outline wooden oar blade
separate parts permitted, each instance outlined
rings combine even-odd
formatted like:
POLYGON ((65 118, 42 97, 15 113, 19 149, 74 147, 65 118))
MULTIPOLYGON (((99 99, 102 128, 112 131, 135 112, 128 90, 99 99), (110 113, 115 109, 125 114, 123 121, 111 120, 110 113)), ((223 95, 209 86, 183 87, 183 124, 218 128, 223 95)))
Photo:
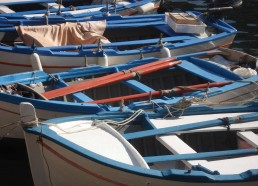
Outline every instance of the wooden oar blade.
POLYGON ((175 58, 171 58, 169 59, 161 60, 147 64, 142 65, 131 69, 126 72, 119 72, 108 75, 83 82, 71 85, 71 86, 64 87, 46 92, 41 94, 45 97, 45 98, 50 99, 74 93, 85 90, 109 84, 129 79, 136 76, 138 74, 146 74, 176 65, 182 62, 180 61, 175 61, 175 58))
POLYGON ((181 93, 185 93, 195 91, 199 89, 205 88, 218 87, 230 84, 232 83, 232 81, 229 81, 225 82, 218 82, 199 84, 190 86, 178 87, 173 88, 169 90, 161 90, 150 92, 143 93, 117 97, 104 99, 96 100, 89 102, 86 103, 91 103, 102 104, 109 103, 118 102, 122 100, 126 100, 141 99, 151 97, 160 96, 168 94, 172 91, 174 92, 181 93))

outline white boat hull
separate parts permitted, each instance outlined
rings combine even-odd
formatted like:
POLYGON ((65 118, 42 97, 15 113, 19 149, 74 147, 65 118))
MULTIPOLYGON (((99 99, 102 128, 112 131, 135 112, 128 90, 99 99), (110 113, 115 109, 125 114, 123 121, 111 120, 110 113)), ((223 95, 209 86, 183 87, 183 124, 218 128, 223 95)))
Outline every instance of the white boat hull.
MULTIPOLYGON (((214 185, 214 183, 199 183, 179 181, 167 180, 154 178, 123 171, 97 163, 72 152, 46 139, 43 139, 43 144, 44 148, 42 148, 42 144, 39 142, 38 137, 32 134, 26 133, 26 140, 28 151, 31 169, 35 186, 45 186, 49 185, 64 186, 76 185, 79 186, 92 185, 90 186, 105 185, 127 185, 138 186, 149 185, 153 186, 158 185, 166 186, 176 185, 181 186, 210 185, 214 185)), ((243 183, 236 183, 216 183, 216 185, 227 186, 233 185, 238 186, 243 185, 243 183)), ((244 185, 246 186, 253 185, 257 185, 258 182, 245 182, 244 185)))
MULTIPOLYGON (((18 13, 19 16, 24 16, 25 18, 36 17, 41 17, 45 15, 45 13, 30 13, 16 12, 11 8, 8 7, 8 3, 10 5, 20 4, 24 1, 24 5, 25 7, 27 3, 29 4, 33 4, 34 2, 36 6, 43 6, 47 8, 54 8, 58 10, 60 6, 62 8, 68 8, 61 5, 54 2, 56 1, 50 2, 41 2, 24 0, 17 1, 15 0, 8 0, 10 1, 1 0, 0 3, 0 13, 3 14, 3 13, 8 15, 9 12, 11 14, 18 13)), ((119 10, 115 12, 112 9, 112 14, 118 14, 126 16, 130 15, 139 14, 143 14, 150 13, 154 11, 159 1, 155 2, 153 2, 149 1, 144 4, 137 6, 136 5, 130 8, 126 8, 119 10)), ((96 14, 96 15, 101 14, 101 10, 106 7, 105 6, 88 8, 86 5, 84 9, 75 9, 67 11, 61 11, 63 15, 74 17, 87 17, 87 14, 89 14, 88 17, 90 17, 92 13, 93 15, 96 14)), ((118 5, 120 4, 126 6, 126 5, 130 5, 131 3, 127 1, 121 1, 117 2, 117 6, 118 5)), ((94 5, 100 4, 104 4, 107 2, 105 1, 101 1, 91 4, 94 5)), ((53 13, 49 13, 49 15, 54 15, 57 13, 55 12, 51 12, 53 13)), ((111 4, 111 2, 108 3, 111 4)))
MULTIPOLYGON (((48 73, 52 73, 66 71, 74 67, 84 67, 88 65, 95 64, 100 64, 99 61, 103 60, 96 57, 90 57, 78 56, 78 53, 72 52, 68 52, 65 54, 61 52, 61 54, 54 54, 51 56, 39 55, 40 63, 44 71, 48 73), (66 55, 70 53, 70 54, 74 56, 70 57, 66 55)), ((0 73, 2 75, 11 74, 20 72, 24 72, 34 70, 40 70, 36 67, 32 67, 32 64, 35 63, 35 59, 32 59, 31 54, 17 53, 18 52, 0 50, 0 66, 1 64, 0 73)), ((170 50, 171 56, 175 56, 190 53, 198 52, 202 51, 216 48, 222 46, 226 43, 226 44, 230 44, 236 35, 232 35, 227 37, 216 40, 209 42, 203 43, 199 43, 189 46, 185 46, 181 48, 177 48, 170 50)), ((113 65, 125 63, 131 60, 138 59, 141 57, 140 51, 139 54, 129 54, 112 56, 108 56, 108 65, 113 65)), ((143 53, 143 57, 161 57, 161 52, 150 52, 148 53, 143 53)))
MULTIPOLYGON (((0 120, 0 129, 1 127, 0 133, 0 137, 2 137, 24 139, 23 131, 22 128, 19 123, 20 119, 20 116, 19 105, 1 101, 0 104, 1 115, 0 120)), ((74 115, 76 114, 70 113, 53 111, 40 109, 36 109, 37 114, 38 112, 38 117, 40 120, 44 120, 51 119, 57 117, 62 117, 74 115)))
MULTIPOLYGON (((239 85, 235 85, 235 88, 230 90, 231 91, 220 92, 220 89, 215 89, 209 92, 209 98, 199 103, 207 105, 216 106, 240 105, 244 103, 249 102, 257 98, 258 92, 257 80, 255 82, 245 86, 239 88, 239 85)), ((7 99, 6 101, 2 98, 3 99, 0 103, 0 109, 2 113, 0 120, 0 125, 1 129, 0 134, 1 137, 20 138, 23 138, 22 130, 21 127, 17 126, 20 120, 19 111, 19 104, 10 103, 7 99)), ((38 100, 37 104, 42 104, 41 109, 38 107, 35 108, 39 119, 41 120, 45 120, 54 118, 59 117, 75 115, 84 114, 91 112, 89 107, 83 107, 83 105, 77 105, 80 110, 85 112, 73 111, 69 105, 64 102, 54 102, 47 106, 42 103, 38 100), (55 107, 54 109, 50 110, 49 106, 50 107, 55 107)), ((25 101, 25 99, 21 98, 20 101, 21 102, 25 101)), ((10 96, 8 99, 11 99, 10 96)), ((119 110, 119 107, 116 109, 119 110)))

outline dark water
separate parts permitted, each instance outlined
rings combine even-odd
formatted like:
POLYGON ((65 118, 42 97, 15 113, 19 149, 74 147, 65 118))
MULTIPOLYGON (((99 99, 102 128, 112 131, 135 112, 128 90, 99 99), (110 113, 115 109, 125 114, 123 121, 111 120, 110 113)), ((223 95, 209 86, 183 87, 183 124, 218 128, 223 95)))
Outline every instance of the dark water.
MULTIPOLYGON (((237 29, 238 33, 233 43, 230 47, 231 48, 243 51, 258 57, 258 10, 258 0, 243 0, 243 4, 241 7, 237 8, 232 11, 228 11, 225 15, 225 20, 237 29)), ((24 142, 18 142, 18 147, 13 145, 8 142, 4 141, 0 141, 0 186, 32 186, 33 184, 30 173, 28 160, 26 154, 26 148, 24 142)), ((189 1, 185 0, 173 0, 175 9, 180 9, 184 11, 189 10, 194 10, 204 12, 208 1, 193 0, 189 1)), ((18 141, 15 141, 16 146, 18 141)))
POLYGON ((33 182, 31 176, 28 159, 27 157, 26 148, 24 141, 25 140, 7 140, 5 139, 0 141, 0 186, 33 186, 33 182))

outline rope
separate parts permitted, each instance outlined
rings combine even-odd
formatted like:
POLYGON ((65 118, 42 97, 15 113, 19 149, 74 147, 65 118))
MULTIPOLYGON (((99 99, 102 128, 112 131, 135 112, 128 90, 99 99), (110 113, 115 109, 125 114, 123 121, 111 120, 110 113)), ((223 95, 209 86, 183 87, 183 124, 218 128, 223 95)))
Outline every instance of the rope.
POLYGON ((152 100, 149 100, 150 103, 152 103, 152 108, 153 112, 155 109, 155 105, 160 108, 162 107, 159 105, 159 104, 152 100))
POLYGON ((135 77, 139 80, 141 80, 141 73, 139 71, 135 71, 135 75, 137 75, 135 77))
POLYGON ((60 80, 57 78, 52 74, 48 74, 52 79, 53 82, 56 82, 60 80))
MULTIPOLYGON (((208 92, 209 90, 209 82, 208 85, 206 88, 191 88, 184 86, 177 86, 174 88, 179 88, 185 90, 186 90, 194 92, 199 91, 208 92)), ((172 88, 170 91, 171 93, 176 92, 176 90, 175 92, 172 88)))
POLYGON ((105 124, 119 126, 123 126, 129 123, 135 119, 141 114, 145 111, 141 109, 135 112, 128 118, 122 121, 104 120, 93 120, 91 127, 83 129, 76 130, 72 131, 67 131, 70 129, 77 127, 78 125, 82 125, 87 123, 80 123, 71 127, 64 129, 57 124, 55 123, 46 123, 42 122, 38 124, 43 125, 53 126, 57 128, 61 131, 67 134, 71 134, 85 131, 97 129, 99 126, 105 124))
MULTIPOLYGON (((186 99, 184 96, 182 99, 175 103, 169 106, 168 105, 164 105, 164 107, 167 111, 168 113, 164 118, 168 116, 169 114, 171 117, 175 117, 172 113, 176 112, 181 110, 183 112, 177 117, 181 117, 183 114, 185 109, 189 108, 193 103, 196 103, 206 101, 207 97, 208 97, 207 94, 209 90, 209 84, 208 82, 207 88, 201 89, 197 89, 200 90, 205 91, 205 94, 203 98, 191 97, 190 99, 186 99), (175 110, 176 111, 171 112, 170 110, 171 108, 175 110)), ((160 108, 162 107, 157 103, 155 101, 151 100, 151 93, 149 96, 149 102, 152 103, 152 110, 156 109, 155 108, 155 105, 160 108)), ((173 94, 174 90, 172 88, 169 92, 169 94, 173 94)), ((190 89, 193 90, 198 90, 196 89, 190 89)))
POLYGON ((229 118, 227 117, 223 118, 218 118, 222 121, 223 121, 225 127, 227 127, 227 131, 230 131, 230 125, 229 118))
POLYGON ((168 114, 163 117, 163 118, 167 118, 165 117, 169 116, 173 118, 177 118, 181 117, 186 109, 192 106, 192 104, 203 102, 207 99, 207 91, 205 95, 203 98, 192 97, 188 99, 184 97, 182 99, 175 103, 170 105, 164 105, 164 107, 168 113, 168 114), (174 116, 176 115, 172 114, 179 111, 181 111, 181 114, 178 116, 174 116), (172 109, 175 111, 171 112, 171 110, 172 109))
MULTIPOLYGON (((252 98, 247 99, 247 98, 243 100, 235 101, 222 101, 217 103, 215 102, 209 101, 209 99, 205 100, 205 103, 203 104, 212 105, 210 106, 221 105, 219 106, 228 105, 241 105, 246 104, 253 101, 253 100, 257 99, 257 96, 253 96, 252 98)), ((236 81, 239 82, 243 82, 252 83, 256 85, 258 88, 258 82, 252 81, 242 80, 240 81, 236 81)), ((258 91, 257 89, 252 89, 254 90, 251 90, 247 93, 251 94, 250 93, 258 91)), ((238 95, 234 97, 234 99, 240 97, 244 95, 238 95)))
POLYGON ((3 130, 1 129, 15 124, 19 124, 20 122, 21 121, 17 121, 15 122, 1 126, 0 129, 3 130))
POLYGON ((120 112, 121 111, 124 111, 125 106, 124 101, 125 100, 121 100, 119 107, 120 112))
MULTIPOLYGON (((9 124, 4 125, 0 127, 0 131, 2 131, 4 128, 11 127, 9 130, 8 130, 3 134, 0 136, 0 141, 5 137, 9 135, 10 135, 11 132, 16 129, 19 125, 23 127, 31 127, 38 124, 38 119, 37 117, 34 121, 24 122, 21 121, 23 120, 16 121, 9 124), (13 126, 12 128, 11 126, 13 126)), ((26 116, 21 116, 21 118, 29 117, 28 116, 28 115, 26 116)))
MULTIPOLYGON (((76 127, 76 126, 85 124, 87 123, 82 123, 78 124, 66 129, 64 129, 57 124, 51 123, 42 123, 42 122, 39 124, 44 125, 53 126, 57 128, 61 131, 66 134, 71 134, 85 131, 97 129, 100 124, 97 126, 98 125, 94 126, 92 122, 92 124, 90 128, 81 129, 72 131, 68 131, 68 129, 71 129, 76 127)), ((102 124, 104 124, 103 122, 102 124)))
POLYGON ((60 80, 53 75, 53 74, 48 74, 50 77, 51 78, 50 82, 53 86, 60 80))
MULTIPOLYGON (((122 121, 105 120, 102 120, 101 121, 105 122, 106 124, 119 126, 123 126, 129 123, 135 119, 141 114, 145 111, 141 109, 140 109, 135 112, 128 118, 122 121)), ((101 120, 98 120, 95 120, 96 123, 101 120)))
MULTIPOLYGON (((190 107, 192 104, 196 103, 200 103, 208 105, 213 105, 213 106, 217 105, 221 105, 221 106, 225 105, 234 104, 234 105, 241 104, 245 104, 250 102, 256 99, 258 97, 256 96, 251 97, 253 98, 237 101, 231 101, 233 102, 225 101, 219 102, 217 103, 209 101, 208 98, 209 84, 208 86, 205 90, 205 94, 203 98, 191 97, 190 99, 186 99, 184 96, 182 99, 175 103, 171 105, 170 106, 166 105, 164 107, 168 113, 168 114, 163 117, 165 118, 168 116, 175 117, 181 117, 186 109, 190 107), (179 111, 182 111, 182 113, 178 116, 172 114, 179 111), (173 113, 172 111, 171 113, 171 109, 174 109, 173 113)), ((242 80, 238 82, 247 82, 252 83, 258 86, 258 83, 254 81, 253 81, 242 80)), ((255 92, 258 91, 257 89, 256 89, 249 91, 249 93, 255 92)), ((235 98, 243 96, 241 95, 237 95, 239 96, 235 96, 235 98)), ((230 129, 229 125, 228 127, 227 125, 228 129, 230 129)))
MULTIPOLYGON (((203 102, 207 100, 209 88, 210 84, 208 83, 206 88, 201 90, 205 91, 205 94, 203 98, 191 97, 190 99, 186 99, 184 96, 182 99, 175 103, 169 106, 168 105, 164 105, 164 106, 167 111, 169 113, 162 118, 165 118, 168 116, 171 116, 173 118, 177 118, 181 117, 184 113, 184 111, 188 108, 192 106, 192 104, 197 103, 203 102), (179 111, 181 111, 181 114, 178 116, 174 116, 176 115, 172 114, 179 111), (170 109, 174 109, 174 111, 172 112, 171 113, 170 109)), ((171 91, 173 91, 172 89, 171 91)))
MULTIPOLYGON (((20 125, 23 127, 30 127, 34 126, 38 124, 38 118, 37 118, 33 121, 25 122, 19 121, 20 125)), ((23 117, 28 117, 26 116, 25 116, 23 117)))
POLYGON ((8 124, 5 125, 0 127, 0 131, 2 131, 3 128, 9 127, 13 125, 15 125, 3 134, 0 136, 0 141, 5 137, 9 135, 10 135, 10 133, 14 130, 20 125, 20 121, 15 121, 15 122, 8 124))

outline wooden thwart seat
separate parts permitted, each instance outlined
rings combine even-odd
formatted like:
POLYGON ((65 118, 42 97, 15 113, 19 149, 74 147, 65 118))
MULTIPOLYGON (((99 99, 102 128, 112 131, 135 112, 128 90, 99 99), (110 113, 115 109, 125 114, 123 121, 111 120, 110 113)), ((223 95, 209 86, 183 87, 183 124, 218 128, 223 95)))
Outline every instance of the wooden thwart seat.
MULTIPOLYGON (((166 135, 164 136, 156 136, 156 139, 162 143, 166 148, 174 154, 181 154, 196 153, 196 151, 189 146, 178 137, 179 136, 173 135, 166 135)), ((204 160, 191 160, 185 161, 186 160, 182 161, 185 163, 188 168, 190 168, 194 165, 197 165, 202 163, 206 163, 208 161, 204 160)))
MULTIPOLYGON (((200 165, 200 166, 213 172, 217 171, 221 174, 237 174, 253 169, 257 169, 258 167, 258 155, 254 155, 256 156, 249 156, 233 158, 229 158, 225 159, 212 161, 202 160, 190 160, 186 161, 186 160, 183 161, 188 168, 190 168, 195 165, 200 165)), ((174 154, 182 154, 197 153, 193 149, 181 140, 178 136, 174 135, 167 135, 163 136, 156 136, 157 140, 161 142, 164 146, 174 154)), ((251 141, 252 140, 254 136, 248 132, 244 132, 246 137, 248 134, 249 138, 248 137, 247 141, 251 141)), ((258 144, 258 139, 251 143, 254 143, 256 147, 258 144)), ((254 133, 255 137, 258 137, 255 135, 254 133)))
POLYGON ((244 132, 237 132, 237 135, 240 137, 244 140, 251 145, 256 148, 258 148, 258 135, 257 135, 251 131, 246 131, 244 132))
MULTIPOLYGON (((222 174, 238 174, 249 170, 258 168, 258 154, 253 156, 246 156, 242 157, 230 158, 209 161, 205 160, 182 160, 188 168, 192 168, 192 166, 198 165, 212 172, 216 171, 222 174)), ((164 145, 168 150, 174 154, 185 154, 198 153, 183 141, 175 134, 168 134, 166 135, 162 135, 156 136, 156 139, 164 145)), ((237 132, 237 135, 253 146, 253 147, 258 148, 258 136, 251 131, 247 131, 243 132, 237 132)), ((173 120, 169 121, 163 120, 151 120, 154 125, 158 128, 166 127, 176 125, 182 125, 183 121, 179 122, 181 120, 173 120)), ((251 129, 257 129, 258 125, 257 122, 246 122, 248 123, 243 123, 231 125, 230 130, 243 130, 245 127, 251 129)), ((212 127, 193 130, 185 131, 183 133, 203 132, 207 132, 226 131, 227 130, 225 126, 219 126, 215 127, 212 127)), ((212 114, 208 116, 212 118, 212 114)), ((193 123, 191 121, 187 121, 190 123, 193 123)), ((180 134, 182 132, 176 132, 180 134)))
POLYGON ((16 12, 12 10, 8 7, 3 5, 1 6, 0 7, 0 14, 7 13, 14 13, 16 12))
POLYGON ((258 163, 257 165, 258 159, 258 155, 254 155, 256 156, 249 156, 227 159, 212 161, 202 162, 200 165, 212 171, 217 171, 221 174, 237 174, 242 173, 249 170, 258 168, 258 163))

